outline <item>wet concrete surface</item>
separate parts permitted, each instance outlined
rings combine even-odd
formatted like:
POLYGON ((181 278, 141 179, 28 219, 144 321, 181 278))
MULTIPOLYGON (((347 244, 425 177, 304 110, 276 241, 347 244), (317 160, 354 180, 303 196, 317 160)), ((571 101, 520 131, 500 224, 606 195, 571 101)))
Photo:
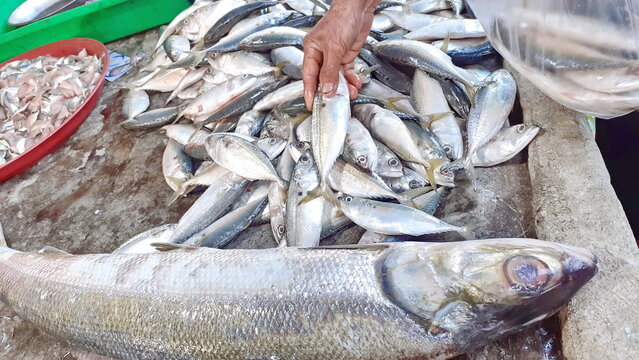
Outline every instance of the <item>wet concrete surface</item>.
MULTIPOLYGON (((0 185, 0 198, 3 206, 0 216, 10 247, 25 251, 35 251, 47 245, 75 254, 110 252, 136 234, 163 224, 175 223, 197 198, 197 194, 168 205, 172 192, 162 177, 161 160, 166 141, 162 132, 129 132, 116 125, 124 119, 120 112, 124 92, 118 87, 135 76, 130 74, 114 83, 107 84, 97 106, 83 125, 62 147, 22 174, 0 185)), ((531 186, 524 152, 505 164, 485 169, 478 168, 472 173, 461 177, 458 186, 446 197, 436 216, 455 224, 471 226, 477 238, 518 237, 535 237, 531 203, 531 186)), ((69 346, 35 329, 2 305, 0 311, 0 359, 75 359, 69 346)), ((552 323, 533 328, 457 359, 557 359, 558 340, 552 333, 552 323)), ((276 246, 269 224, 249 228, 227 248, 264 248, 276 246)), ((150 54, 158 32, 153 30, 108 45, 109 49, 131 56, 141 51, 150 54)), ((355 226, 323 241, 324 245, 356 243, 364 230, 355 226)), ((446 234, 438 240, 460 240, 457 234, 446 234)))

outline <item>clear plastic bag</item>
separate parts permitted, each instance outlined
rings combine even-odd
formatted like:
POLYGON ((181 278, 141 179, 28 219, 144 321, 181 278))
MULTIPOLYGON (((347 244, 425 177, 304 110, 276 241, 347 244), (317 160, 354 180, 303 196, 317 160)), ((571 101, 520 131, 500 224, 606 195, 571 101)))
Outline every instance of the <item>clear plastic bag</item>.
POLYGON ((616 117, 639 109, 639 0, 468 0, 469 5, 486 30, 493 45, 512 66, 536 86, 556 101, 572 109, 602 118, 616 117))

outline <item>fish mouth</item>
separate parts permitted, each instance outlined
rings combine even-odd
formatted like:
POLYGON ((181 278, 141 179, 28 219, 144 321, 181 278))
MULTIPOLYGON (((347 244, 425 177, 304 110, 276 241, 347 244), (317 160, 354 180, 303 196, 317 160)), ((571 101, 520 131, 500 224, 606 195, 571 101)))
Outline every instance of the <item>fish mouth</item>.
POLYGON ((589 250, 570 246, 569 248, 573 254, 563 261, 564 274, 577 284, 584 284, 597 274, 598 270, 598 258, 594 253, 589 250))

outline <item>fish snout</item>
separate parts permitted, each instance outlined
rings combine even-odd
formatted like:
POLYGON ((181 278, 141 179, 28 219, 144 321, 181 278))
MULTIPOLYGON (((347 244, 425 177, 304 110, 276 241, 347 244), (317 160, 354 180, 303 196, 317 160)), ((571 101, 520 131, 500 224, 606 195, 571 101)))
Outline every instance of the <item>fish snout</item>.
POLYGON ((598 271, 598 257, 592 252, 588 250, 580 248, 571 248, 572 254, 565 260, 563 266, 565 275, 571 278, 575 281, 582 284, 590 280, 598 271))

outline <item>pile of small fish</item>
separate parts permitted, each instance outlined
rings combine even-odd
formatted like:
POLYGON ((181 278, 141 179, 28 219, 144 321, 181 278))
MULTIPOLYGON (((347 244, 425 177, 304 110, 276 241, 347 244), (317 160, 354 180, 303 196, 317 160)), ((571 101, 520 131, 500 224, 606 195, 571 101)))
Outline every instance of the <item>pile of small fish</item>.
POLYGON ((303 38, 320 19, 328 4, 311 0, 246 2, 242 0, 198 1, 169 24, 158 41, 156 54, 139 79, 125 86, 129 89, 122 109, 127 118, 121 125, 129 130, 148 130, 164 126, 169 139, 163 158, 163 176, 178 198, 198 188, 208 188, 176 225, 151 230, 150 240, 168 231, 171 243, 223 248, 250 225, 270 222, 274 237, 281 246, 315 247, 325 238, 354 223, 368 230, 360 243, 400 241, 423 235, 453 231, 470 237, 467 228, 449 224, 432 216, 446 193, 445 188, 455 186, 455 170, 497 165, 512 158, 534 138, 539 128, 523 125, 509 126, 508 117, 515 101, 516 85, 512 76, 500 67, 500 57, 486 40, 481 24, 461 13, 461 2, 449 1, 381 2, 370 34, 354 65, 364 84, 357 99, 349 100, 346 79, 340 74, 337 95, 326 99, 319 91, 311 113, 305 108, 301 75, 303 38), (147 111, 151 102, 147 92, 171 92, 163 108, 147 111))
POLYGON ((59 127, 77 110, 83 105, 98 83, 101 74, 102 64, 100 59, 93 55, 89 56, 84 48, 79 54, 60 58, 43 56, 30 60, 19 60, 4 65, 0 70, 0 166, 29 150, 59 127))

